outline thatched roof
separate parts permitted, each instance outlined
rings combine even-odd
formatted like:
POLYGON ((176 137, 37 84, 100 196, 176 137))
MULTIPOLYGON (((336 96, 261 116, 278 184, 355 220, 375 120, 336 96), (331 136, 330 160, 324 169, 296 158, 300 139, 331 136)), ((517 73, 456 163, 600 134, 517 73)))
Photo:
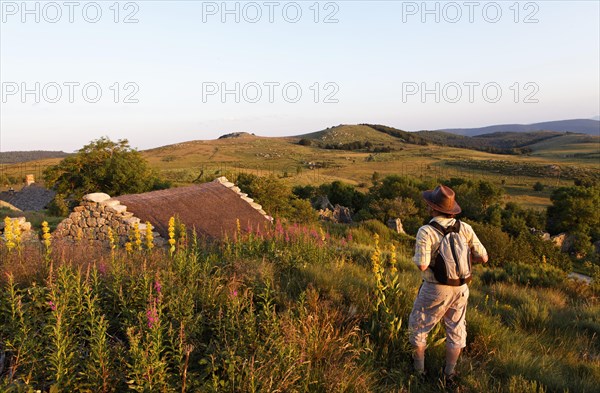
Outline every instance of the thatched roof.
POLYGON ((171 216, 177 217, 190 231, 194 229, 199 236, 205 236, 215 239, 222 239, 226 235, 231 238, 236 230, 236 222, 239 218, 241 229, 263 227, 271 223, 269 218, 262 209, 225 178, 221 178, 212 182, 196 185, 149 192, 148 193, 124 195, 115 198, 143 222, 149 221, 163 237, 168 238, 168 222, 171 216))

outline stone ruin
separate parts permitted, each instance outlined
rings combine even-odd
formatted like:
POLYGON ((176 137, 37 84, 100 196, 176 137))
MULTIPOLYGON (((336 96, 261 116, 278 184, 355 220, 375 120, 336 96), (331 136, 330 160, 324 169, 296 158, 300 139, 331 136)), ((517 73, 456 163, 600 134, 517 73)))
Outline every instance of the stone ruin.
MULTIPOLYGON (((141 223, 139 218, 135 217, 133 213, 127 211, 127 207, 104 193, 93 193, 84 196, 81 202, 67 218, 60 223, 52 234, 53 238, 67 240, 67 241, 86 240, 105 242, 109 242, 109 227, 118 238, 118 242, 122 245, 129 241, 129 237, 137 223, 143 242, 146 235, 147 228, 145 223, 141 223)), ((159 246, 165 245, 165 241, 158 232, 153 231, 153 243, 159 246)))

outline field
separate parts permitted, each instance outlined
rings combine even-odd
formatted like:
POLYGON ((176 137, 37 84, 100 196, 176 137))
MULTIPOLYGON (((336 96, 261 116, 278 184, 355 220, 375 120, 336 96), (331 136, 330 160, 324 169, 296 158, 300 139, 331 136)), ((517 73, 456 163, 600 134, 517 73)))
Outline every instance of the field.
MULTIPOLYGON (((319 184, 339 180, 364 188, 368 186, 374 171, 383 175, 396 174, 420 178, 445 178, 458 177, 474 179, 485 179, 505 188, 507 192, 506 199, 522 203, 525 207, 542 208, 550 204, 549 191, 557 186, 572 185, 575 177, 582 173, 600 177, 600 138, 587 135, 569 134, 558 136, 529 146, 532 150, 531 154, 521 155, 493 154, 481 151, 430 144, 426 146, 406 143, 401 139, 362 125, 342 125, 321 131, 296 137, 267 138, 247 134, 237 137, 213 140, 184 142, 143 151, 143 155, 155 169, 176 185, 188 184, 198 179, 210 179, 221 174, 247 172, 262 175, 272 174, 293 185, 319 184), (346 150, 324 149, 323 145, 339 145, 356 142, 372 142, 373 149, 346 150), (547 186, 545 193, 534 192, 532 188, 537 181, 547 186), (314 141, 311 146, 298 144, 303 139, 314 141), (388 148, 390 152, 376 152, 376 148, 388 148)), ((57 163, 59 158, 2 166, 0 172, 21 178, 28 170, 39 176, 46 166, 57 163)))
MULTIPOLYGON (((422 277, 411 261, 415 238, 389 230, 378 218, 347 225, 312 220, 304 216, 306 225, 278 219, 268 231, 239 226, 233 238, 215 242, 173 230, 173 248, 159 248, 131 240, 128 247, 110 242, 101 246, 82 240, 67 244, 51 238, 44 243, 21 244, 5 237, 0 245, 0 391, 15 392, 48 391, 241 392, 446 392, 441 376, 445 347, 445 331, 440 325, 430 334, 426 362, 429 377, 419 378, 412 372, 411 349, 407 339, 408 317, 422 277)), ((475 266, 467 319, 468 342, 458 365, 461 392, 596 392, 600 378, 600 270, 594 251, 578 261, 527 230, 546 215, 505 208, 487 220, 471 221, 490 254, 490 266, 475 266), (567 278, 574 264, 577 270, 593 276, 589 285, 567 278)), ((461 178, 487 181, 505 189, 504 199, 542 212, 550 203, 550 195, 558 187, 600 177, 598 138, 566 134, 535 143, 528 154, 499 154, 424 143, 414 144, 364 125, 335 127, 298 137, 268 138, 246 134, 210 141, 194 141, 155 148, 141 153, 151 166, 175 186, 205 181, 224 175, 234 180, 239 173, 273 175, 289 185, 318 185, 338 179, 367 192, 375 172, 381 175, 403 175, 416 180, 461 178)), ((18 177, 31 172, 37 176, 58 158, 3 166, 2 175, 18 177)), ((469 196, 466 205, 486 206, 477 184, 455 183, 469 196)), ((25 213, 38 233, 45 219, 54 227, 61 217, 50 217, 44 212, 25 213)), ((403 219, 405 225, 413 225, 422 218, 424 206, 403 219)), ((414 183, 402 196, 408 199, 420 194, 414 183)), ((591 209, 580 199, 577 209, 591 209)), ((1 214, 22 215, 2 209, 1 214)))
MULTIPOLYGON (((163 250, 94 248, 84 242, 73 245, 11 249, 0 243, 0 301, 0 330, 7 370, 1 371, 0 390, 15 392, 41 391, 263 392, 444 392, 440 374, 444 358, 444 328, 433 330, 425 363, 430 375, 424 381, 413 375, 407 338, 407 319, 421 279, 410 259, 409 240, 379 225, 307 227, 277 223, 269 233, 241 232, 233 239, 220 244, 206 243, 199 239, 178 239, 174 252, 163 250)), ((600 375, 600 335, 598 291, 565 278, 565 273, 549 265, 514 265, 497 261, 493 268, 477 266, 468 313, 468 344, 458 364, 462 392, 595 392, 600 375)))

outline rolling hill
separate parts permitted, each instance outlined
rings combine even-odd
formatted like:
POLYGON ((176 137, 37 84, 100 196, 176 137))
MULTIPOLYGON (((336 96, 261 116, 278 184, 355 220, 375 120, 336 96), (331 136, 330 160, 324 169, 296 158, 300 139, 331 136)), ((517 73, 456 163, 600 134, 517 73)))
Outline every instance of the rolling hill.
MULTIPOLYGON (((175 186, 210 180, 221 175, 234 177, 241 172, 276 176, 289 185, 316 185, 337 180, 353 184, 365 189, 370 186, 373 173, 402 175, 420 178, 445 178, 486 179, 502 186, 507 190, 509 199, 522 203, 526 206, 542 208, 550 204, 549 196, 553 187, 571 184, 579 177, 600 178, 600 137, 590 135, 554 132, 500 132, 474 137, 469 137, 443 132, 409 132, 381 125, 360 124, 356 125, 340 125, 319 131, 292 137, 264 137, 243 133, 235 133, 219 139, 190 141, 150 149, 141 152, 151 166, 175 186), (534 192, 531 185, 539 181, 547 186, 543 193, 534 192)), ((46 166, 56 164, 59 158, 28 162, 31 168, 23 168, 24 164, 0 165, 1 173, 19 178, 35 169, 39 175, 46 166)))
POLYGON ((600 136, 600 121, 592 119, 574 119, 570 120, 553 121, 530 124, 508 124, 496 125, 478 128, 465 128, 445 129, 435 130, 466 136, 474 136, 499 132, 526 132, 543 131, 570 132, 581 133, 591 135, 600 136))
POLYGON ((11 164, 31 161, 38 160, 54 158, 63 158, 69 155, 69 154, 62 151, 8 151, 6 152, 0 152, 0 164, 11 164))

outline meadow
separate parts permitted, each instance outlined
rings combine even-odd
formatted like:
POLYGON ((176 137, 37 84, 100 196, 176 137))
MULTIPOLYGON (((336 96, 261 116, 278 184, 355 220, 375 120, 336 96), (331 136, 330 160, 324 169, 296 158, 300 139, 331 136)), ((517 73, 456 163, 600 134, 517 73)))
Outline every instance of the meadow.
MULTIPOLYGON (((317 132, 293 137, 262 137, 244 133, 238 137, 213 140, 201 140, 179 143, 142 151, 142 155, 159 174, 174 185, 184 185, 224 175, 234 178, 238 173, 249 173, 263 176, 274 175, 289 185, 315 185, 339 180, 356 186, 365 192, 375 171, 383 176, 394 174, 420 178, 458 178, 489 181, 507 190, 506 201, 514 201, 526 207, 542 209, 550 205, 550 190, 563 186, 571 186, 578 177, 593 175, 597 177, 600 170, 597 157, 600 152, 600 138, 587 135, 567 134, 529 145, 531 152, 527 154, 494 154, 482 151, 432 144, 423 145, 413 144, 363 125, 341 125, 317 132), (368 142, 374 146, 370 149, 343 150, 323 147, 368 142), (537 181, 546 186, 546 193, 535 192, 532 188, 537 181), (310 140, 311 145, 301 144, 301 140, 310 140)), ((0 175, 17 179, 34 172, 39 182, 44 168, 59 163, 59 157, 25 163, 0 165, 0 175)))
MULTIPOLYGON (((412 374, 407 332, 408 315, 421 281, 419 272, 411 263, 412 237, 396 234, 375 220, 349 226, 329 223, 302 225, 277 221, 268 232, 240 227, 233 238, 217 243, 189 236, 172 235, 172 248, 159 249, 140 243, 126 249, 113 244, 101 248, 85 242, 63 245, 46 236, 44 245, 10 245, 0 241, 0 333, 1 343, 0 390, 7 392, 60 391, 227 392, 444 392, 440 376, 444 354, 444 332, 441 326, 431 334, 426 361, 429 377, 423 381, 412 374)), ((600 377, 600 312, 598 280, 589 286, 566 278, 566 274, 544 258, 538 263, 516 263, 497 257, 490 266, 476 266, 468 313, 468 344, 458 364, 463 392, 597 392, 600 377)))

